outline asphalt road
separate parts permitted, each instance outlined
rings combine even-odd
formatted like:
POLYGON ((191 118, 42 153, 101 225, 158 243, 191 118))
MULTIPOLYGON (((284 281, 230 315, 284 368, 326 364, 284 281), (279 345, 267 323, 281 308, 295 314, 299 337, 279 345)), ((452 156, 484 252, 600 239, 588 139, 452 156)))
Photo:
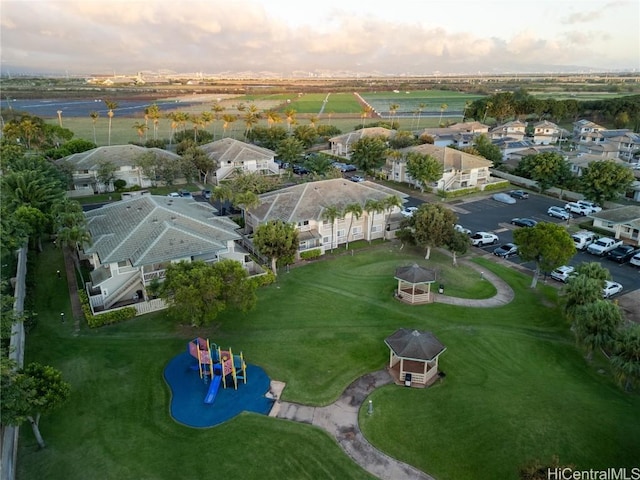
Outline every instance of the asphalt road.
MULTIPOLYGON (((497 245, 483 247, 484 252, 492 252, 498 245, 513 241, 513 231, 517 228, 510 223, 513 218, 520 217, 530 218, 539 222, 544 221, 559 223, 567 223, 562 220, 550 217, 546 213, 549 206, 555 205, 563 207, 565 203, 552 198, 531 193, 527 200, 517 200, 516 204, 509 205, 498 202, 489 197, 475 201, 468 202, 462 201, 458 203, 454 202, 449 204, 459 217, 458 223, 474 232, 483 231, 494 233, 500 238, 497 245)), ((584 262, 599 262, 611 272, 613 280, 623 285, 623 294, 640 289, 640 278, 639 269, 627 263, 621 265, 605 258, 594 256, 585 252, 578 251, 568 263, 574 266, 584 262)), ((525 263, 517 256, 509 257, 508 261, 517 263, 532 271, 535 265, 531 262, 525 263)), ((423 202, 416 198, 410 197, 406 205, 418 205, 423 202)), ((571 221, 576 224, 581 221, 581 216, 571 221)), ((556 282, 549 277, 548 282, 556 282)))

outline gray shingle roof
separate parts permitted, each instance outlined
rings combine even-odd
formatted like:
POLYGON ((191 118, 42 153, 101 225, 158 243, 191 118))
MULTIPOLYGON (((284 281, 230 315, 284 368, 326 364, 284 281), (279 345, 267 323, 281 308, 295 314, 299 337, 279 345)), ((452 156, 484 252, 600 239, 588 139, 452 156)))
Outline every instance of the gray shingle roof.
POLYGON ((221 164, 259 160, 269 160, 275 158, 275 152, 271 150, 227 137, 216 141, 205 144, 199 147, 202 150, 211 158, 217 161, 221 164))
POLYGON ((213 208, 207 204, 186 199, 151 195, 147 195, 113 203, 85 213, 94 244, 85 248, 86 253, 97 253, 102 264, 129 260, 133 266, 147 265, 191 256, 213 254, 227 250, 227 241, 242 238, 236 231, 239 225, 225 217, 216 216, 213 208))
POLYGON ((116 145, 114 146, 105 146, 68 156, 58 160, 57 163, 68 163, 74 166, 74 170, 80 170, 97 171, 100 161, 108 161, 119 167, 128 166, 133 166, 139 157, 145 154, 152 153, 160 157, 165 157, 174 160, 179 160, 180 156, 174 153, 158 148, 148 148, 135 145, 116 145))
POLYGON ((392 349, 396 356, 407 359, 422 360, 433 360, 447 348, 430 332, 403 328, 398 330, 385 339, 385 343, 392 349))
POLYGON ((400 267, 396 269, 395 278, 401 280, 414 284, 423 283, 433 283, 436 279, 436 272, 432 269, 428 269, 415 264, 410 266, 400 267))
POLYGON ((301 184, 260 195, 260 205, 250 210, 251 214, 261 223, 278 219, 288 223, 295 223, 307 220, 321 220, 324 208, 334 205, 343 209, 346 205, 358 203, 363 207, 367 200, 371 199, 379 201, 393 195, 398 196, 401 200, 407 197, 407 194, 370 182, 354 182, 344 179, 332 179, 301 184))

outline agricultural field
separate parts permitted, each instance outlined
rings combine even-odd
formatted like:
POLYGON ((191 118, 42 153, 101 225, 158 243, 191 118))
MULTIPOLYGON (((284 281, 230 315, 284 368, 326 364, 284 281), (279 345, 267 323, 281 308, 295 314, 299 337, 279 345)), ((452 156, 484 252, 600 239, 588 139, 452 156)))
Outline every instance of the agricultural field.
POLYGON ((443 90, 397 91, 399 90, 380 92, 365 92, 361 93, 362 98, 373 107, 378 114, 385 117, 390 115, 390 106, 394 104, 399 105, 394 116, 403 117, 410 116, 421 110, 421 116, 427 116, 440 115, 441 106, 446 105, 443 116, 448 116, 454 113, 458 116, 462 116, 466 104, 484 97, 483 96, 443 90))

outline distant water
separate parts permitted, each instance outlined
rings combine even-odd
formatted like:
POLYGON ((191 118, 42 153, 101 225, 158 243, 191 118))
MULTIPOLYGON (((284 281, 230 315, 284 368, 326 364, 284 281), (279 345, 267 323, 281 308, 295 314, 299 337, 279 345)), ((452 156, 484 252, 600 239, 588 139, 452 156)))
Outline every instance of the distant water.
MULTIPOLYGON (((95 111, 103 118, 107 116, 108 110, 103 100, 99 98, 85 99, 43 99, 23 100, 0 98, 0 108, 21 111, 43 118, 57 117, 58 111, 62 111, 62 117, 89 117, 90 112, 95 111)), ((154 103, 158 105, 161 111, 180 108, 187 108, 201 102, 191 102, 159 100, 155 101, 143 100, 117 100, 118 106, 115 110, 116 115, 130 116, 143 115, 145 108, 154 103)))

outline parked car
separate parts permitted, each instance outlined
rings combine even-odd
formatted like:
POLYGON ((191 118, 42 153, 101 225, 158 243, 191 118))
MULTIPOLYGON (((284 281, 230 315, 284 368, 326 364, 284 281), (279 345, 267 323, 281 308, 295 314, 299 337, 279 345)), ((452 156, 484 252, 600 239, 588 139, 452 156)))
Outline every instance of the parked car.
POLYGON ((584 216, 591 214, 592 212, 591 208, 584 205, 582 205, 576 202, 570 202, 565 205, 565 210, 569 211, 570 213, 577 214, 584 216))
POLYGON ((558 267, 551 272, 550 276, 554 279, 561 282, 566 283, 571 276, 575 275, 575 268, 572 266, 564 265, 559 267, 558 267))
POLYGON ((180 190, 179 193, 180 197, 187 199, 193 199, 193 197, 191 192, 186 190, 180 190))
POLYGON ((350 177, 350 180, 354 182, 361 182, 365 181, 365 178, 359 175, 354 175, 350 177))
POLYGON ((577 250, 584 250, 591 244, 597 240, 598 238, 596 234, 590 231, 585 230, 581 230, 571 235, 571 237, 577 250))
POLYGON ((471 236, 472 245, 481 247, 487 245, 492 245, 497 243, 499 239, 497 235, 487 232, 477 232, 471 236))
POLYGON ((303 175, 308 174, 311 172, 303 166, 296 164, 294 165, 293 166, 293 172, 296 174, 303 175))
POLYGON ((204 189, 202 192, 202 196, 206 199, 208 200, 211 199, 212 193, 213 192, 209 189, 204 189))
POLYGON ((414 212, 418 210, 418 207, 413 206, 409 206, 404 208, 403 208, 400 213, 404 216, 406 217, 410 217, 412 216, 414 212))
POLYGON ((496 201, 507 204, 514 204, 516 203, 516 199, 506 193, 495 193, 492 198, 496 201))
POLYGON ((493 252, 494 255, 504 258, 507 258, 518 254, 518 246, 512 243, 506 243, 496 248, 493 252))
POLYGON ((512 224, 519 227, 533 227, 537 225, 537 221, 534 220, 529 218, 515 218, 511 220, 511 224, 512 224))
POLYGON ((605 285, 603 289, 603 298, 608 298, 622 291, 623 287, 620 283, 607 280, 606 279, 605 284, 605 285))
POLYGON ((587 252, 593 255, 603 256, 607 254, 611 251, 620 246, 623 245, 623 241, 607 237, 601 237, 587 247, 587 252))
POLYGON ((179 198, 182 196, 177 192, 172 192, 166 195, 169 197, 174 198, 179 198))
POLYGON ((629 262, 630 264, 635 266, 640 267, 640 251, 638 251, 630 260, 629 262))
POLYGON ((547 213, 550 217, 553 217, 565 220, 572 218, 572 214, 566 210, 561 207, 557 206, 552 206, 548 208, 547 213))
POLYGON ((513 190, 509 192, 508 192, 511 197, 518 199, 528 199, 529 197, 529 193, 522 190, 513 190))
POLYGON ((602 208, 597 204, 593 202, 585 200, 578 200, 580 201, 575 202, 586 207, 590 209, 592 213, 596 213, 602 211, 602 208))
POLYGON ((627 262, 632 258, 636 251, 634 247, 630 245, 621 245, 608 252, 607 258, 622 264, 627 262))
POLYGON ((471 230, 462 226, 463 225, 455 224, 454 226, 454 230, 458 232, 468 234, 466 235, 471 235, 471 230))

